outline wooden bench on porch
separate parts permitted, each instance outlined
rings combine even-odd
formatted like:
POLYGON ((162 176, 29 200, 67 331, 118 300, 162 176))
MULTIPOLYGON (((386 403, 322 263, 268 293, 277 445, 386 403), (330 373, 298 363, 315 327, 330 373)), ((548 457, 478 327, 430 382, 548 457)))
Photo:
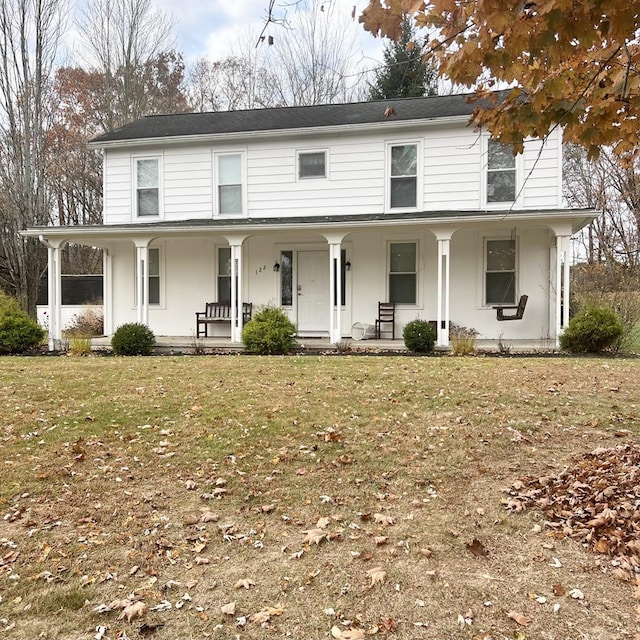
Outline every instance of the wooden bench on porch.
MULTIPOLYGON (((205 304, 205 311, 196 312, 196 338, 207 337, 207 327, 211 324, 223 322, 231 322, 231 307, 230 303, 211 302, 205 304)), ((243 325, 251 320, 253 303, 242 303, 243 325)))

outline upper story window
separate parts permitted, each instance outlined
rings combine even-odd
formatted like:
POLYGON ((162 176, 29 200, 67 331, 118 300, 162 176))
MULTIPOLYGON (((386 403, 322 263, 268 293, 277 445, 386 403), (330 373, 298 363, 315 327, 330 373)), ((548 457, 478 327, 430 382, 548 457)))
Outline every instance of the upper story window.
POLYGON ((135 160, 136 194, 136 213, 138 217, 159 216, 159 160, 156 158, 141 158, 135 160))
POLYGON ((418 153, 417 144, 404 144, 402 145, 392 145, 390 156, 390 208, 408 208, 417 206, 417 197, 418 153))
POLYGON ((388 277, 389 301, 399 304, 416 304, 417 300, 417 242, 403 242, 401 243, 390 243, 389 248, 389 270, 388 277))
POLYGON ((218 213, 223 214, 243 214, 243 157, 241 153, 230 153, 228 154, 222 154, 217 156, 217 175, 218 213))
POLYGON ((516 160, 511 145, 504 145, 496 140, 488 140, 487 186, 487 203, 513 202, 516 198, 516 160))
POLYGON ((485 244, 485 305, 515 304, 516 294, 516 239, 486 239, 485 244))
POLYGON ((317 178, 327 178, 326 155, 326 151, 315 151, 313 152, 298 152, 298 179, 317 178))

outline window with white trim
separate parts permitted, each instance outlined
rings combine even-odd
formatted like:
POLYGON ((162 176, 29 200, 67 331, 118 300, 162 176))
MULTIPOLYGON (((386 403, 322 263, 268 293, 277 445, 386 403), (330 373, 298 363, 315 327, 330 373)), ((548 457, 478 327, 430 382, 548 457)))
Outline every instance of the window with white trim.
POLYGON ((409 208, 417 206, 418 148, 417 144, 404 144, 400 145, 392 145, 390 149, 390 195, 389 204, 390 208, 409 208))
POLYGON ((243 158, 242 154, 238 153, 229 154, 219 154, 217 157, 217 177, 216 181, 217 187, 217 202, 219 214, 243 214, 243 170, 242 166, 243 158))
POLYGON ((326 151, 315 151, 311 152, 298 152, 298 179, 321 178, 326 178, 327 174, 326 167, 326 151))
POLYGON ((417 300, 417 242, 389 243, 389 268, 388 279, 389 301, 398 304, 416 304, 417 300))
POLYGON ((485 239, 485 305, 515 304, 516 296, 516 239, 508 239, 485 239))
POLYGON ((160 283, 161 279, 160 268, 160 248, 148 248, 148 282, 149 304, 160 304, 160 283))
POLYGON ((137 158, 135 162, 136 196, 136 215, 140 217, 159 216, 159 160, 156 158, 137 158))
POLYGON ((516 161, 511 145, 505 145, 496 140, 488 140, 488 147, 487 174, 487 203, 513 202, 516 198, 516 161))
POLYGON ((231 304, 231 247, 218 247, 217 274, 217 302, 225 304, 231 304))
POLYGON ((280 256, 280 268, 279 270, 281 282, 281 306, 286 307, 293 305, 293 251, 289 250, 282 250, 280 256))

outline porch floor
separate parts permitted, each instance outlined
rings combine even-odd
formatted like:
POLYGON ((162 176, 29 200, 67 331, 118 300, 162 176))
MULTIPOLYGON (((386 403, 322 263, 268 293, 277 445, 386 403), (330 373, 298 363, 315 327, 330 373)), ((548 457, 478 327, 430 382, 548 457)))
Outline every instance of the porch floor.
MULTIPOLYGON (((237 352, 244 352, 244 345, 240 343, 234 343, 225 337, 196 338, 192 336, 156 336, 155 352, 169 354, 237 352)), ((497 340, 485 340, 477 339, 476 344, 476 351, 482 353, 509 353, 513 354, 524 353, 530 354, 535 353, 547 354, 558 351, 553 340, 503 340, 502 351, 497 340)), ((359 341, 344 337, 343 344, 347 346, 350 353, 408 353, 403 340, 382 340, 368 339, 359 341)), ((297 338, 301 353, 309 353, 336 352, 336 347, 326 338, 297 338)), ((94 350, 110 349, 110 337, 92 338, 92 346, 94 350)), ((436 347, 436 351, 448 351, 436 347)))

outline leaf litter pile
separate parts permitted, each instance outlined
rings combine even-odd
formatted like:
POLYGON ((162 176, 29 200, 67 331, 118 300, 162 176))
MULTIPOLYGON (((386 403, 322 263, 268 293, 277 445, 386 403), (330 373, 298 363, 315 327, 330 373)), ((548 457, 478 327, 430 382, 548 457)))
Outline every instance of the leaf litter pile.
POLYGON ((10 640, 129 640, 301 638, 317 639, 620 640, 639 637, 636 530, 639 406, 636 360, 318 357, 260 358, 218 357, 1 359, 0 372, 0 560, 0 638, 10 640))
POLYGON ((627 444, 608 448, 600 447, 583 456, 572 466, 559 473, 548 476, 517 480, 509 490, 509 498, 504 501, 508 510, 521 511, 527 507, 537 507, 545 516, 545 526, 551 530, 553 536, 572 538, 596 553, 609 557, 613 572, 621 581, 635 581, 636 574, 640 573, 640 446, 627 444))

